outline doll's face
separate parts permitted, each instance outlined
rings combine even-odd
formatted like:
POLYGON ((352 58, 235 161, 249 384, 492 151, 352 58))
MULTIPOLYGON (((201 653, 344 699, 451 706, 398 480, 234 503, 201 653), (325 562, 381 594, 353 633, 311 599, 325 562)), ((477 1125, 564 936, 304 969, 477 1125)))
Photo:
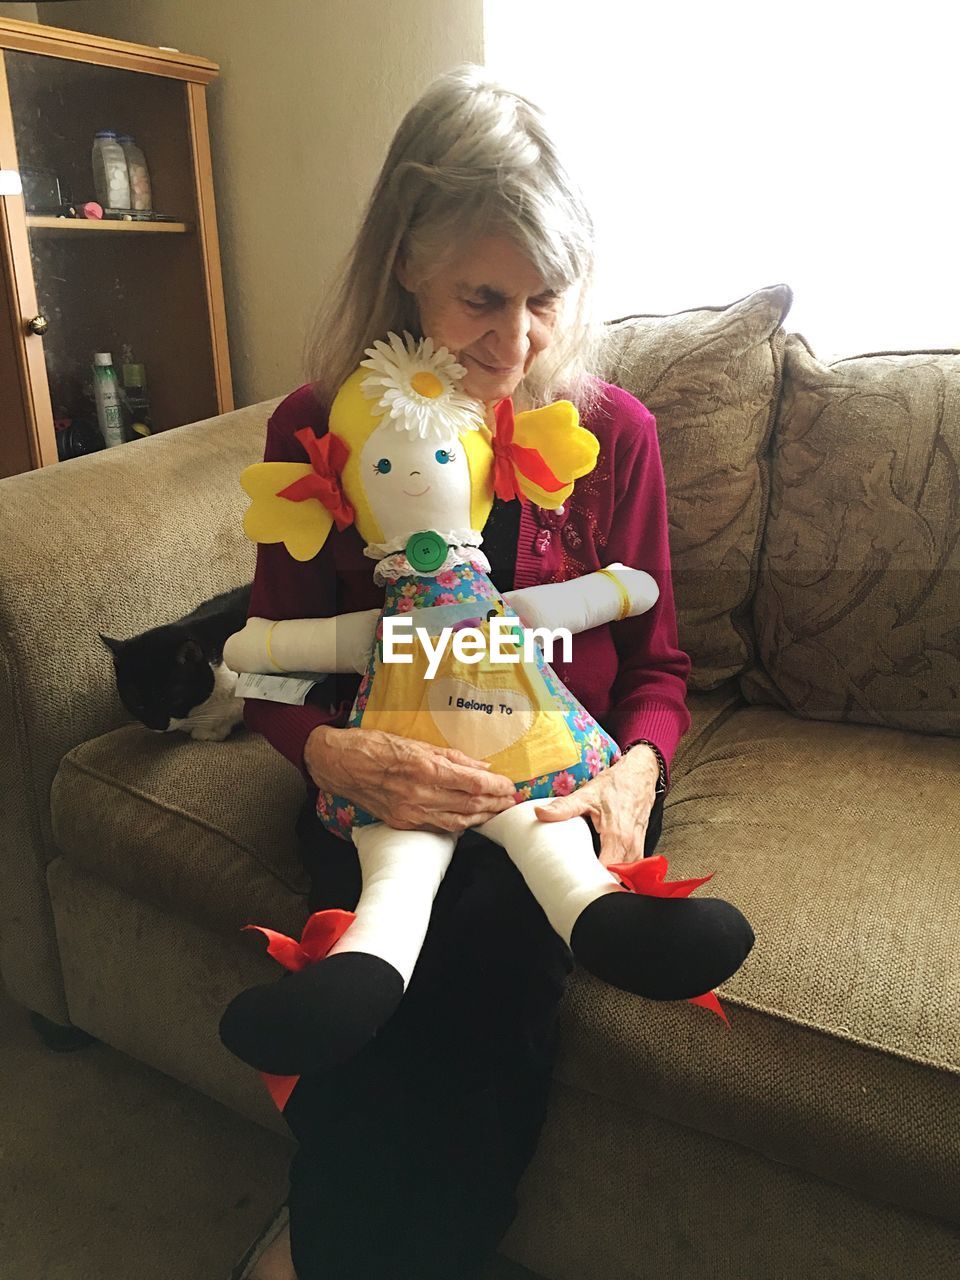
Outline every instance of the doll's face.
POLYGON ((435 438, 424 440, 412 433, 385 422, 373 432, 362 449, 360 462, 365 494, 386 541, 430 529, 441 531, 470 528, 471 486, 467 457, 459 439, 454 435, 442 441, 435 438))

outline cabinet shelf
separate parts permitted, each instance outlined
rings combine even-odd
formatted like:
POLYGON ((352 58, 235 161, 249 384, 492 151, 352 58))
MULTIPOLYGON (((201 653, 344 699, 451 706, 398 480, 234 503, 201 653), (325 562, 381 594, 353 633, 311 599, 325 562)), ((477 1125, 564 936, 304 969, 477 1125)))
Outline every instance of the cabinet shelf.
POLYGON ((111 233, 109 232, 164 233, 183 234, 191 230, 189 224, 180 222, 156 222, 63 218, 50 215, 27 215, 26 220, 29 229, 57 234, 111 233))
POLYGON ((211 61, 0 16, 0 171, 34 174, 34 194, 0 197, 0 478, 59 463, 61 442, 54 420, 91 415, 91 363, 95 352, 109 352, 144 366, 150 390, 152 423, 158 432, 214 417, 233 408, 205 90, 219 70, 211 61), (144 220, 61 218, 59 199, 77 201, 93 191, 92 143, 107 124, 136 138, 149 164, 153 212, 144 220), (40 335, 30 326, 35 317, 49 320, 40 335))

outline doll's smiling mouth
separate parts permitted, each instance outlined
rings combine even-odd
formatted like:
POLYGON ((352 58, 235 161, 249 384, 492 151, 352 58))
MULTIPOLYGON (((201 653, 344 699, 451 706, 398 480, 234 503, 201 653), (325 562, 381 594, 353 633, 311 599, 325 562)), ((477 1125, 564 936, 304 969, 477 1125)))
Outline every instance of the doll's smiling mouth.
POLYGON ((427 492, 428 492, 431 486, 427 485, 423 490, 416 493, 411 493, 407 490, 403 490, 404 494, 407 496, 414 498, 422 496, 427 492))

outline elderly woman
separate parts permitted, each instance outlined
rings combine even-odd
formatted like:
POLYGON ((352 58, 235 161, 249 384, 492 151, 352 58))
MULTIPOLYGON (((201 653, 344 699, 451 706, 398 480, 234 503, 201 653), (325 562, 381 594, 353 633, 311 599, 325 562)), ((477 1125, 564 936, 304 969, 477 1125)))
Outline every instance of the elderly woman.
MULTIPOLYGON (((593 377, 598 342, 587 317, 592 261, 591 221, 533 104, 491 82, 475 67, 441 77, 405 117, 392 143, 340 286, 317 327, 314 382, 287 397, 268 423, 266 461, 306 461, 295 432, 306 425, 323 434, 332 398, 375 339, 406 330, 447 347, 467 371, 463 390, 492 410, 507 396, 521 409, 567 396, 600 443, 599 463, 558 513, 497 498, 482 539, 499 591, 576 577, 614 561, 643 569, 656 578, 660 598, 648 613, 577 635, 571 662, 553 664, 570 691, 618 742, 624 754, 614 766, 539 812, 544 823, 586 816, 604 866, 650 855, 659 837, 671 757, 690 720, 684 700, 689 658, 678 647, 670 572, 664 485, 654 419, 633 397, 593 377)), ((557 1013, 572 957, 502 848, 470 831, 515 803, 513 783, 459 752, 374 730, 344 729, 358 681, 339 677, 323 683, 302 708, 251 700, 245 719, 303 771, 310 790, 297 828, 311 881, 310 910, 355 907, 362 886, 355 847, 330 834, 316 816, 317 791, 341 794, 394 828, 463 833, 439 890, 422 952, 399 1010, 359 1054, 342 1066, 302 1076, 283 1113, 300 1144, 291 1169, 290 1240, 280 1239, 256 1275, 304 1280, 458 1280, 482 1274, 516 1211, 515 1190, 541 1130, 555 1050, 557 1013)), ((250 615, 265 618, 324 617, 379 607, 383 600, 356 529, 351 525, 330 537, 313 560, 295 561, 279 544, 259 546, 250 615)))

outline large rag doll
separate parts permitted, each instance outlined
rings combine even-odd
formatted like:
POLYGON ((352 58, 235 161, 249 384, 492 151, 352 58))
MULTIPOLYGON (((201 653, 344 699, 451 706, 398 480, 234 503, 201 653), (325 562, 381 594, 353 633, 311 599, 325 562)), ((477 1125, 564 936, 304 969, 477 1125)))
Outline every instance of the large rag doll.
MULTIPOLYGON (((571 634, 646 611, 657 601, 658 587, 647 573, 615 565, 576 580, 498 594, 479 546, 495 492, 558 509, 596 462, 599 445, 567 401, 516 415, 509 399, 497 407, 495 433, 484 422, 483 407, 458 389, 465 372, 444 349, 390 335, 342 386, 331 408, 328 433, 319 439, 309 427, 297 433, 310 463, 259 463, 245 470, 241 481, 253 501, 243 522, 249 538, 282 543, 299 561, 315 557, 331 530, 355 521, 386 597, 382 611, 274 622, 254 617, 226 644, 225 659, 235 671, 362 672, 349 726, 382 730, 461 750, 515 782, 515 804, 476 829, 503 847, 578 962, 607 983, 655 1000, 695 999, 718 1008, 711 989, 739 968, 754 938, 738 909, 720 899, 685 897, 704 880, 665 883, 663 858, 607 869, 598 860, 586 819, 542 823, 534 808, 582 785, 620 758, 619 747, 559 681, 537 645, 523 645, 524 627, 567 628, 571 634)), ((456 835, 395 829, 341 796, 319 793, 318 813, 325 826, 356 845, 364 886, 355 912, 326 911, 310 917, 300 943, 265 930, 272 954, 291 971, 277 981, 241 993, 223 1014, 221 1037, 233 1052, 266 1074, 314 1071, 355 1053, 396 1010, 416 965, 438 886, 453 856, 456 835)))

